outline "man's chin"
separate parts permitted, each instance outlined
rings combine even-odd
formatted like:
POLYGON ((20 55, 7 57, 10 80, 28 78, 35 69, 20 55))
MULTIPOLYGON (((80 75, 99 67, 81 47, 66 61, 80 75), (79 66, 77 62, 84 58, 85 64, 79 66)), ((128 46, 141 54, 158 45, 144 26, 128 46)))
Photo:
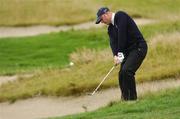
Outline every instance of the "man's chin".
POLYGON ((108 22, 104 24, 109 25, 112 24, 110 23, 112 22, 108 22))
POLYGON ((104 23, 105 25, 109 25, 111 23, 104 23))
POLYGON ((102 24, 109 25, 111 24, 107 22, 105 22, 102 24))

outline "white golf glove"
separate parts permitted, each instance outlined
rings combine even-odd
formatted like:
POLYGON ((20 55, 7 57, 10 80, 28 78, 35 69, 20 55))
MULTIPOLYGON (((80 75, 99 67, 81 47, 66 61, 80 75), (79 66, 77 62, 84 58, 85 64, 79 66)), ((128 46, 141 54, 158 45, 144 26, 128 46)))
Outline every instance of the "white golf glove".
POLYGON ((122 52, 118 52, 117 57, 115 54, 114 58, 114 62, 116 66, 117 65, 121 63, 122 63, 122 62, 124 58, 124 56, 122 52))

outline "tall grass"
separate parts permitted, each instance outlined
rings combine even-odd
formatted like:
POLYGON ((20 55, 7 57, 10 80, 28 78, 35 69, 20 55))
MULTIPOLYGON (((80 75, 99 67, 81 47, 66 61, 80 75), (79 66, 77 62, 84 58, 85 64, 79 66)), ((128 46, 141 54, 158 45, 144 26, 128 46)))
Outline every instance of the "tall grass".
POLYGON ((96 15, 96 13, 99 8, 103 6, 107 6, 114 11, 120 10, 124 10, 128 12, 131 16, 136 17, 141 17, 162 20, 176 20, 180 19, 180 15, 177 13, 180 13, 180 1, 178 0, 173 0, 173 2, 170 0, 148 0, 144 1, 140 0, 110 0, 112 1, 106 0, 100 0, 102 1, 92 0, 89 1, 85 0, 0 0, 0 26, 22 26, 42 24, 55 25, 64 25, 75 24, 90 21, 95 21, 96 15))
POLYGON ((94 18, 94 14, 96 10, 96 5, 93 1, 81 0, 0 0, 0 25, 3 26, 20 26, 35 25, 39 24, 58 25, 62 25, 75 24, 91 20, 94 18))
POLYGON ((173 2, 170 0, 148 0, 144 1, 140 0, 133 0, 135 1, 129 0, 101 0, 103 1, 98 1, 102 4, 106 6, 108 6, 113 10, 117 11, 118 10, 124 10, 128 12, 128 13, 134 17, 140 17, 151 18, 161 20, 176 20, 180 19, 180 15, 177 13, 180 13, 180 8, 178 6, 180 5, 180 1, 178 0, 174 0, 173 2))
POLYGON ((178 52, 179 51, 180 51, 179 45, 180 43, 180 32, 174 32, 176 33, 168 34, 160 34, 155 37, 151 38, 153 39, 149 42, 149 52, 147 57, 144 63, 140 69, 137 76, 137 79, 139 79, 139 81, 148 80, 155 80, 161 78, 161 79, 169 77, 175 77, 180 75, 180 59, 179 61, 180 56, 178 52))

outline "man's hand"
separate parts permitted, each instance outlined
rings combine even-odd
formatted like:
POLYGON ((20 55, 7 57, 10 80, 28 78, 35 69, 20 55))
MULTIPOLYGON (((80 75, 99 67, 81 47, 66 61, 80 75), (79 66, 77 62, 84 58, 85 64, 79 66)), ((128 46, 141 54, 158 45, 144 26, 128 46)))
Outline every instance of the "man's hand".
POLYGON ((116 67, 120 62, 117 56, 115 54, 114 59, 114 63, 116 67))
POLYGON ((122 63, 122 62, 124 58, 124 56, 122 52, 118 52, 117 57, 115 54, 114 58, 114 62, 116 66, 117 65, 121 63, 122 63))

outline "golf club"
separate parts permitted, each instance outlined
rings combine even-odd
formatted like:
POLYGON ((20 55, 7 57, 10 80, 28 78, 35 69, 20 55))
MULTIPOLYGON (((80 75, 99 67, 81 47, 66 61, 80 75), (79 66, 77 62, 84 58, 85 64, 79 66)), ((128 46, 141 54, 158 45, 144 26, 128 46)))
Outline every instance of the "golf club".
POLYGON ((90 96, 94 95, 99 88, 106 79, 111 72, 112 72, 116 65, 114 65, 109 71, 107 74, 96 88, 93 92, 88 94, 88 95, 92 95, 90 96))

